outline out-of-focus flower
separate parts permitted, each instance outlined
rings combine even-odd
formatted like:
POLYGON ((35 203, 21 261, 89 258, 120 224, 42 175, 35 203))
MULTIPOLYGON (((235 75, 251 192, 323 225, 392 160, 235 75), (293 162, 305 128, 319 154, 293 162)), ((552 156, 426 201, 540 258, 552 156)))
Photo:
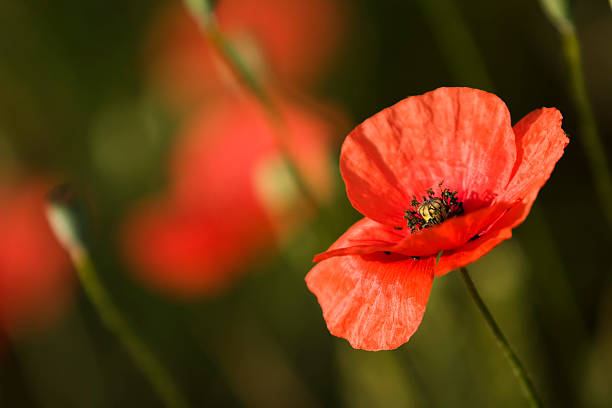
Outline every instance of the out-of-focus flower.
POLYGON ((51 323, 63 310, 69 297, 73 282, 73 276, 68 257, 53 235, 45 217, 45 194, 52 184, 40 179, 30 179, 26 181, 16 181, 0 180, 0 325, 6 332, 13 333, 51 323))
MULTIPOLYGON (((290 85, 304 83, 316 77, 334 54, 343 31, 344 17, 339 0, 221 0, 216 3, 215 13, 221 30, 237 48, 241 55, 261 80, 270 77, 290 85)), ((182 5, 176 4, 163 10, 150 38, 147 54, 152 67, 153 81, 170 100, 180 106, 222 92, 233 79, 204 38, 194 19, 190 16, 182 5)))
MULTIPOLYGON (((289 232, 299 219, 307 215, 308 210, 289 174, 275 142, 274 129, 260 106, 252 100, 229 97, 193 116, 180 135, 172 157, 169 192, 163 196, 144 203, 131 214, 124 231, 124 248, 129 260, 144 281, 165 291, 180 296, 194 296, 220 289, 231 282, 255 254, 271 245, 279 237, 289 232)), ((331 129, 316 116, 287 103, 280 103, 283 118, 287 123, 286 135, 290 153, 314 192, 324 201, 332 191, 328 151, 331 129)))
POLYGON ((511 230, 525 219, 538 192, 549 177, 569 141, 561 128, 561 113, 552 107, 535 110, 512 127, 507 107, 496 95, 469 88, 441 88, 420 96, 410 97, 368 119, 349 134, 342 147, 340 165, 348 196, 353 206, 365 216, 336 241, 328 251, 315 257, 319 262, 306 277, 309 289, 317 296, 330 332, 349 341, 353 347, 370 350, 393 349, 408 341, 422 320, 434 276, 439 276, 475 261, 511 235, 511 230), (437 265, 434 260, 443 251, 437 265))

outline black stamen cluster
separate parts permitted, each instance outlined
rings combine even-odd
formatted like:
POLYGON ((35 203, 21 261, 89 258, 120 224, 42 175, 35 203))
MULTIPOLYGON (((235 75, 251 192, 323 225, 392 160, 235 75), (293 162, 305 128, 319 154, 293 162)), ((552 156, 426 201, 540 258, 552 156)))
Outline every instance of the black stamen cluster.
POLYGON ((420 203, 414 195, 411 204, 411 208, 405 210, 404 220, 407 219, 407 226, 412 233, 438 224, 447 219, 464 213, 463 203, 458 200, 457 196, 457 191, 451 191, 447 188, 442 188, 442 182, 438 186, 440 193, 439 197, 436 197, 434 190, 430 188, 426 190, 428 196, 424 196, 420 203), (436 217, 430 217, 426 220, 422 214, 428 215, 428 210, 430 214, 433 211, 436 217))

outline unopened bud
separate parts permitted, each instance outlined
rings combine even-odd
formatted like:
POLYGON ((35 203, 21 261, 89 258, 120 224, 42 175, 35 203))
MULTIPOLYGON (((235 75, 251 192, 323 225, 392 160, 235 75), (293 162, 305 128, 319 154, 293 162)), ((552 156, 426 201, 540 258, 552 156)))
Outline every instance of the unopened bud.
POLYGON ((76 196, 70 184, 62 184, 53 188, 47 195, 47 203, 46 212, 47 218, 52 230, 60 242, 68 251, 73 258, 77 258, 81 257, 85 250, 83 228, 82 211, 76 199, 76 196))

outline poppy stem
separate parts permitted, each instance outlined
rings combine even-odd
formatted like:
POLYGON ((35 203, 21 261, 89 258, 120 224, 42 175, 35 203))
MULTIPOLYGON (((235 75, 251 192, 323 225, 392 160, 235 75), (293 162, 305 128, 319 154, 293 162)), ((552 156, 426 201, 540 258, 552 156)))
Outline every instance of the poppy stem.
POLYGON ((560 34, 565 62, 569 71, 569 77, 573 100, 580 120, 580 139, 586 154, 596 189, 605 216, 610 226, 612 226, 612 175, 607 157, 597 126, 595 118, 588 95, 582 64, 581 51, 576 28, 572 16, 569 2, 540 0, 540 4, 550 21, 557 29, 560 34))
POLYGON ((89 256, 86 252, 82 251, 78 256, 70 255, 73 261, 83 288, 98 312, 103 322, 110 331, 114 333, 130 355, 133 361, 147 378, 159 396, 168 408, 187 408, 189 405, 164 367, 151 350, 135 332, 123 317, 112 301, 103 285, 89 256))
POLYGON ((135 364, 149 381, 155 391, 168 408, 188 408, 189 405, 170 375, 152 351, 133 329, 115 305, 101 281, 87 249, 82 235, 83 221, 80 217, 80 209, 75 203, 73 191, 67 186, 59 186, 50 192, 47 210, 47 218, 52 229, 59 241, 68 252, 84 290, 100 317, 104 325, 118 338, 132 359, 135 364))
POLYGON ((487 324, 491 330, 499 345, 512 368, 515 375, 522 387, 524 392, 532 407, 542 407, 542 403, 537 393, 533 384, 524 367, 510 346, 506 338, 494 319, 492 315, 480 296, 466 268, 460 268, 461 275, 468 291, 487 324))
POLYGON ((569 24, 560 29, 565 60, 568 68, 574 103, 580 119, 580 139, 584 148, 599 197, 608 222, 612 227, 612 178, 609 164, 597 126, 595 118, 587 92, 581 58, 581 49, 574 24, 569 24))
POLYGON ((241 85, 257 99, 264 109, 273 127, 277 145, 288 165, 288 169, 300 192, 303 196, 314 209, 318 209, 319 205, 315 195, 311 190, 303 175, 296 164, 288 145, 287 137, 289 130, 285 119, 281 111, 261 82, 247 64, 230 41, 223 35, 215 19, 214 12, 209 0, 184 0, 186 7, 198 23, 204 36, 210 43, 241 85))

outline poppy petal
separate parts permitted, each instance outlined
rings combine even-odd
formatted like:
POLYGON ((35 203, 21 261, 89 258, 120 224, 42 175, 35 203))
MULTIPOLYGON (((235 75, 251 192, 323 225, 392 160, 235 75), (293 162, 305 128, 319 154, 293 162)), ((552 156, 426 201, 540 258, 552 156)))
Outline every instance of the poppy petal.
POLYGON ((452 251, 444 252, 435 268, 435 275, 440 276, 476 261, 502 242, 512 237, 512 228, 524 221, 528 214, 535 198, 535 194, 522 202, 520 202, 511 207, 486 233, 473 240, 471 240, 461 247, 452 251))
POLYGON ((409 340, 420 324, 423 316, 433 281, 434 258, 415 260, 395 254, 376 253, 363 256, 344 256, 331 258, 317 264, 306 277, 306 282, 309 288, 317 297, 329 330, 333 335, 347 339, 352 347, 371 351, 395 349, 409 340))
POLYGON ((504 240, 511 238, 511 230, 525 220, 540 189, 549 177, 556 163, 560 158, 569 141, 561 127, 562 116, 558 110, 553 108, 542 108, 532 112, 516 124, 513 128, 516 136, 517 150, 517 163, 514 169, 512 178, 504 195, 505 200, 523 199, 520 203, 512 207, 491 229, 488 233, 457 250, 444 253, 436 267, 436 276, 440 276, 450 271, 474 262, 504 240))
POLYGON ((562 119, 561 113, 556 108, 541 108, 530 113, 515 125, 513 129, 515 133, 517 149, 517 160, 513 171, 513 175, 506 190, 505 199, 512 199, 523 198, 533 194, 532 202, 536 195, 550 176, 555 165, 562 155, 569 141, 561 127, 562 119))
POLYGON ((503 241, 512 238, 512 233, 510 228, 493 231, 475 241, 469 243, 460 249, 447 253, 443 253, 438 263, 435 268, 435 276, 441 276, 449 272, 470 264, 479 259, 486 254, 492 249, 503 241))
POLYGON ((511 205, 507 203, 500 203, 486 207, 461 216, 451 218, 436 226, 419 231, 396 244, 390 251, 400 253, 405 255, 420 256, 436 255, 441 250, 451 250, 460 247, 475 237, 487 230, 502 217, 511 205))
POLYGON ((314 257, 316 262, 336 256, 349 255, 360 255, 384 251, 417 257, 431 256, 435 255, 441 250, 452 250, 460 247, 476 236, 488 230, 507 212, 511 205, 506 203, 499 203, 490 207, 480 209, 465 215, 452 218, 439 225, 410 234, 405 228, 400 231, 382 224, 366 219, 358 222, 343 235, 343 245, 334 244, 329 250, 314 257))
POLYGON ((340 165, 348 196, 354 207, 367 217, 384 224, 393 225, 403 225, 404 212, 409 206, 413 195, 419 197, 442 182, 446 188, 459 191, 458 197, 464 204, 467 213, 491 202, 507 185, 516 157, 516 147, 507 106, 496 96, 487 92, 466 88, 440 88, 426 94, 407 98, 371 117, 353 130, 343 143, 340 165))
POLYGON ((354 224, 334 243, 330 249, 314 257, 314 262, 318 262, 331 257, 352 254, 367 254, 379 251, 385 251, 405 238, 406 233, 408 233, 406 229, 397 230, 388 226, 366 218, 363 218, 354 224))

